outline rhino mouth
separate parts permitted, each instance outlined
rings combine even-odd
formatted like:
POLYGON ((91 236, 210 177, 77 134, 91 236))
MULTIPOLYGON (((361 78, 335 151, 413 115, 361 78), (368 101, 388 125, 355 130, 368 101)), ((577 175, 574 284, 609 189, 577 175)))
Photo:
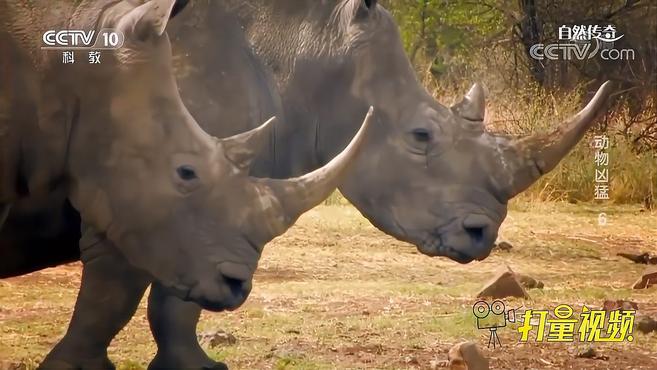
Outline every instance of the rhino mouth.
MULTIPOLYGON (((370 220, 373 224, 399 240, 410 243, 416 246, 419 252, 430 257, 446 257, 461 264, 467 264, 475 260, 482 260, 486 257, 475 257, 469 254, 445 244, 441 236, 451 224, 458 221, 458 218, 452 218, 440 226, 436 227, 431 232, 417 230, 411 231, 403 226, 398 220, 394 211, 389 223, 382 223, 370 220)), ((483 233, 477 237, 483 240, 483 233)))
POLYGON ((429 233, 429 234, 417 247, 420 252, 428 256, 435 257, 446 257, 461 264, 467 264, 476 260, 480 261, 486 258, 487 256, 475 257, 468 253, 445 244, 442 239, 440 232, 429 233))
POLYGON ((198 284, 190 287, 184 286, 177 284, 167 287, 168 293, 184 301, 196 303, 204 309, 209 310, 214 312, 233 311, 240 307, 246 300, 250 292, 245 291, 243 287, 243 281, 224 277, 223 284, 229 293, 219 300, 206 298, 204 295, 197 292, 198 284))

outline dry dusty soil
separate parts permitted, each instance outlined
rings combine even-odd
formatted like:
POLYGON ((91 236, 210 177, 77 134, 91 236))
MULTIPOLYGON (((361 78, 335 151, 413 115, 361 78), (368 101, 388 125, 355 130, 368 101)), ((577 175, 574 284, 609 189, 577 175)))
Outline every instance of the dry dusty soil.
MULTIPOLYGON (((657 369, 657 334, 634 333, 634 342, 594 344, 599 359, 578 358, 577 354, 590 346, 582 343, 518 343, 519 335, 512 326, 498 330, 503 348, 487 349, 488 332, 477 330, 472 312, 475 294, 485 281, 506 265, 521 273, 529 274, 545 283, 544 290, 529 290, 530 300, 506 300, 508 307, 550 309, 562 303, 572 304, 579 311, 583 305, 599 309, 605 300, 625 299, 638 303, 640 314, 657 315, 657 287, 641 291, 628 289, 645 267, 616 256, 618 252, 657 252, 657 213, 644 210, 639 206, 603 206, 610 217, 607 226, 598 226, 597 216, 602 206, 522 202, 513 204, 499 236, 515 246, 510 252, 496 251, 485 261, 462 266, 445 259, 423 257, 414 248, 393 239, 376 230, 350 206, 321 206, 305 215, 294 228, 266 248, 250 300, 237 312, 217 314, 204 313, 199 332, 225 331, 237 337, 237 344, 205 347, 213 357, 228 362, 233 369, 428 369, 446 359, 449 347, 466 339, 476 341, 490 359, 492 369, 657 369)), ((80 265, 72 264, 0 282, 0 367, 33 368, 63 334, 70 317, 80 277, 80 265)), ((154 351, 142 302, 136 316, 111 344, 110 356, 120 369, 138 369, 146 366, 154 351)))

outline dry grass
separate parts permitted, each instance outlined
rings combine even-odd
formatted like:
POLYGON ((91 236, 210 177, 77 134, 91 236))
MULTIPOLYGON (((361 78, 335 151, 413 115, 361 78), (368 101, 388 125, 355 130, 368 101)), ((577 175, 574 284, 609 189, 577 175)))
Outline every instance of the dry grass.
MULTIPOLYGON (((599 307, 605 299, 629 299, 638 303, 641 311, 656 314, 656 290, 634 291, 627 288, 642 271, 642 267, 614 256, 618 252, 657 251, 657 213, 641 212, 639 206, 608 206, 609 224, 604 227, 597 226, 598 205, 518 202, 513 204, 508 218, 501 231, 501 238, 510 241, 515 247, 512 252, 496 252, 485 261, 463 266, 444 259, 431 259, 421 255, 415 249, 378 232, 350 206, 322 206, 306 214, 293 229, 266 248, 252 295, 247 304, 237 312, 222 314, 204 313, 200 331, 223 329, 238 337, 238 345, 208 350, 215 358, 224 359, 235 369, 330 369, 369 368, 386 369, 429 368, 430 361, 444 359, 451 345, 463 340, 475 340, 485 348, 487 333, 476 331, 471 311, 474 295, 484 281, 505 265, 544 281, 546 287, 541 291, 532 290, 529 301, 507 300, 508 305, 550 309, 560 303, 599 307)), ((0 360, 22 362, 32 367, 63 334, 74 300, 79 277, 79 265, 70 265, 0 282, 0 360)), ((654 369, 657 362, 657 336, 637 334, 634 343, 595 345, 598 350, 609 357, 609 361, 578 359, 574 355, 582 346, 578 344, 519 344, 513 329, 500 330, 503 349, 485 350, 495 369, 539 368, 544 369, 654 369)), ((154 353, 142 303, 137 315, 113 343, 109 355, 123 369, 143 368, 154 353)))

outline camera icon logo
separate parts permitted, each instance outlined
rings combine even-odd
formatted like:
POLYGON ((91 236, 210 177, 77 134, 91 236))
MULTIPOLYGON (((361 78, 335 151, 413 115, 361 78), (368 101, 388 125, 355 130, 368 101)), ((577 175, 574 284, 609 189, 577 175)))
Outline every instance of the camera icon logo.
POLYGON ((515 310, 513 309, 506 311, 506 306, 501 300, 495 300, 489 305, 486 301, 480 300, 473 305, 473 313, 476 319, 477 327, 480 330, 490 330, 490 335, 488 345, 489 349, 492 343, 494 349, 497 345, 501 346, 501 342, 496 329, 506 327, 507 323, 515 323, 516 319, 515 310))

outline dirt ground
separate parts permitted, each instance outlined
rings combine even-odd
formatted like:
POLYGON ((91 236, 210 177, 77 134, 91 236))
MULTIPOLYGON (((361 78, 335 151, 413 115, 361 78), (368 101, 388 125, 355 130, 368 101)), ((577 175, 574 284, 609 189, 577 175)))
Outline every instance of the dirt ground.
MULTIPOLYGON (((657 369, 657 334, 634 333, 634 341, 592 345, 600 356, 596 359, 577 358, 577 354, 591 346, 580 343, 519 343, 520 334, 511 327, 499 329, 502 348, 487 349, 488 331, 477 331, 472 311, 475 294, 487 280, 507 264, 517 272, 528 274, 544 282, 544 290, 529 290, 529 300, 507 299, 507 306, 550 310, 561 303, 573 305, 577 313, 583 305, 599 309, 605 300, 625 299, 638 303, 639 313, 657 317, 657 288, 637 290, 628 289, 646 267, 615 256, 619 252, 657 252, 657 213, 644 210, 639 206, 607 206, 558 203, 514 203, 501 231, 500 239, 508 241, 515 247, 509 252, 496 251, 485 261, 462 266, 445 259, 423 257, 414 248, 390 238, 372 227, 356 210, 348 206, 322 206, 304 215, 295 227, 267 247, 260 266, 252 295, 242 308, 232 313, 204 313, 198 332, 225 331, 237 337, 237 344, 205 347, 213 357, 225 361, 234 369, 429 369, 446 359, 450 346, 465 340, 475 340, 489 358, 493 369, 657 369), (599 227, 597 215, 603 209, 608 215, 608 225, 599 227)), ((80 277, 80 265, 74 264, 0 282, 0 368, 16 363, 32 369, 63 334, 70 317, 80 277)), ((136 316, 111 345, 110 356, 121 369, 143 369, 155 352, 145 316, 145 305, 143 301, 136 316)))

